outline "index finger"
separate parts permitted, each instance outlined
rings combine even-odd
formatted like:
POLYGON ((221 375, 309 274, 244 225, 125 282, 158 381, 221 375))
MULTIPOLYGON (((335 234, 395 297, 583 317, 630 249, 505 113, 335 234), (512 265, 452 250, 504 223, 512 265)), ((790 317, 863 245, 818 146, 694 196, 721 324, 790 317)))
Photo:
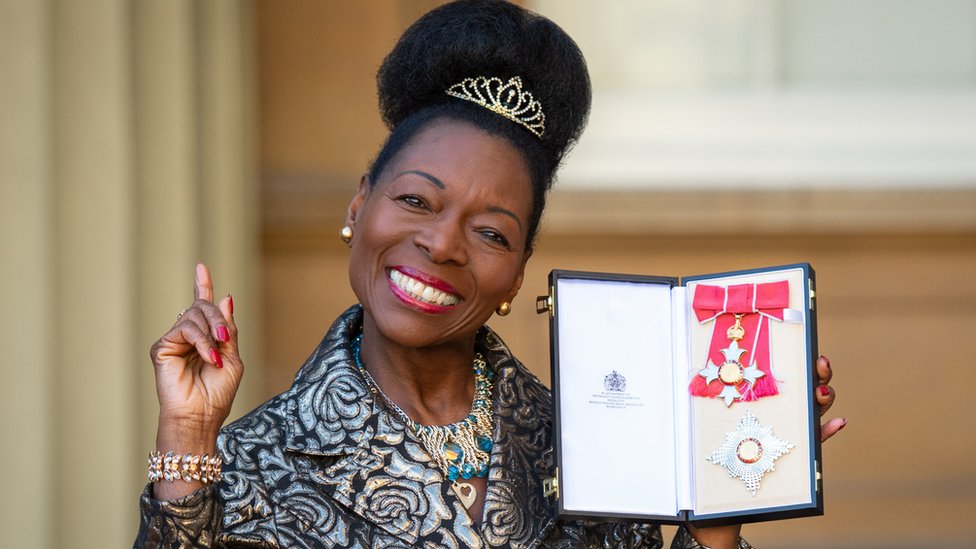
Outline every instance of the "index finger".
POLYGON ((213 285, 211 276, 208 268, 202 263, 196 264, 194 294, 195 298, 213 303, 213 285))

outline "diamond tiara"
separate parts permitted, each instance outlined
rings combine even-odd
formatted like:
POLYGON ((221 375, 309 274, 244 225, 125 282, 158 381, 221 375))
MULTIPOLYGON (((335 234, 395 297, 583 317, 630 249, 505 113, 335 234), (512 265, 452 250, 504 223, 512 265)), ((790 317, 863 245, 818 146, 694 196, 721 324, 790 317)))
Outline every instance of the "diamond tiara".
POLYGON ((496 77, 477 76, 473 78, 466 78, 462 81, 453 85, 446 90, 447 95, 473 102, 523 126, 538 137, 542 137, 545 130, 544 124, 545 118, 541 104, 535 100, 531 93, 522 89, 522 83, 520 77, 516 76, 511 78, 506 82, 496 77))

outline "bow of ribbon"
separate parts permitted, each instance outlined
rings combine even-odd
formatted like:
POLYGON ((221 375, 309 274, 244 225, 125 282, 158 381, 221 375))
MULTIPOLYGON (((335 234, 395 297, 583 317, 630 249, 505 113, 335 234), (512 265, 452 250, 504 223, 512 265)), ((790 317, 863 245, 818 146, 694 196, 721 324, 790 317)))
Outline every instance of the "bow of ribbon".
POLYGON ((708 357, 704 371, 729 362, 729 348, 738 349, 734 354, 740 354, 738 361, 744 366, 756 367, 759 373, 751 380, 746 378, 732 384, 733 392, 728 382, 700 373, 692 378, 689 389, 692 395, 707 397, 724 397, 728 406, 732 404, 732 399, 750 401, 766 396, 778 394, 777 382, 772 373, 770 356, 769 319, 783 321, 784 311, 789 305, 789 281, 721 286, 702 284, 696 286, 692 304, 699 324, 715 321, 710 342, 708 357), (744 333, 741 345, 729 339, 729 329, 738 321, 744 333))

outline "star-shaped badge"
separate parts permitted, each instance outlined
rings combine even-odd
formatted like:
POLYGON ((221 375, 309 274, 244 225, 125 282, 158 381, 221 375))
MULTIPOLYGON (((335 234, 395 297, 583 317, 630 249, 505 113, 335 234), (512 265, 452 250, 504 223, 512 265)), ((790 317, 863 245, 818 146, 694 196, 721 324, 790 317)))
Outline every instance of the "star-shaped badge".
POLYGON ((711 462, 726 468, 730 478, 739 477, 754 497, 760 486, 760 482, 766 473, 774 470, 775 461, 792 449, 794 445, 773 435, 771 427, 764 426, 748 410, 734 431, 727 433, 725 442, 707 458, 711 462))

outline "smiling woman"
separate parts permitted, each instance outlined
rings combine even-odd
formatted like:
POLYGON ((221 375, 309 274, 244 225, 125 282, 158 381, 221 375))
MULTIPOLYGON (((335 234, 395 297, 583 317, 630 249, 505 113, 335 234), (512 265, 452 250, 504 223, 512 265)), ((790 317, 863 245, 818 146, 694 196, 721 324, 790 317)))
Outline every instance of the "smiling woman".
MULTIPOLYGON (((350 247, 349 280, 359 302, 338 318, 300 371, 291 388, 222 430, 243 372, 230 296, 215 302, 210 272, 198 265, 194 301, 152 348, 160 407, 157 448, 150 462, 150 483, 141 497, 142 522, 136 546, 305 547, 484 547, 662 547, 661 529, 655 524, 589 523, 557 519, 555 502, 543 492, 543 484, 554 475, 551 434, 552 405, 549 392, 484 324, 496 310, 503 315, 519 291, 555 170, 583 128, 591 99, 584 59, 573 41, 554 23, 504 1, 462 0, 430 12, 407 30, 378 72, 380 107, 391 133, 350 202, 341 237, 350 247)), ((713 547, 748 547, 735 526, 693 530, 698 540, 713 547)), ((701 547, 689 530, 681 527, 672 547, 701 547)), ((833 395, 824 385, 820 402, 828 407, 833 395)))
MULTIPOLYGON (((522 154, 507 140, 492 135, 469 123, 440 118, 418 133, 380 173, 374 185, 366 176, 349 209, 347 224, 354 229, 349 266, 350 282, 365 311, 365 341, 388 339, 410 348, 455 346, 469 354, 474 346, 474 335, 502 302, 512 302, 520 287, 524 265, 529 256, 527 225, 532 205, 532 184, 522 154), (452 301, 447 305, 433 301, 434 291, 452 301)), ((448 424, 454 419, 430 417, 428 423, 448 424)), ((363 352, 369 365, 373 352, 368 343, 363 352)))

